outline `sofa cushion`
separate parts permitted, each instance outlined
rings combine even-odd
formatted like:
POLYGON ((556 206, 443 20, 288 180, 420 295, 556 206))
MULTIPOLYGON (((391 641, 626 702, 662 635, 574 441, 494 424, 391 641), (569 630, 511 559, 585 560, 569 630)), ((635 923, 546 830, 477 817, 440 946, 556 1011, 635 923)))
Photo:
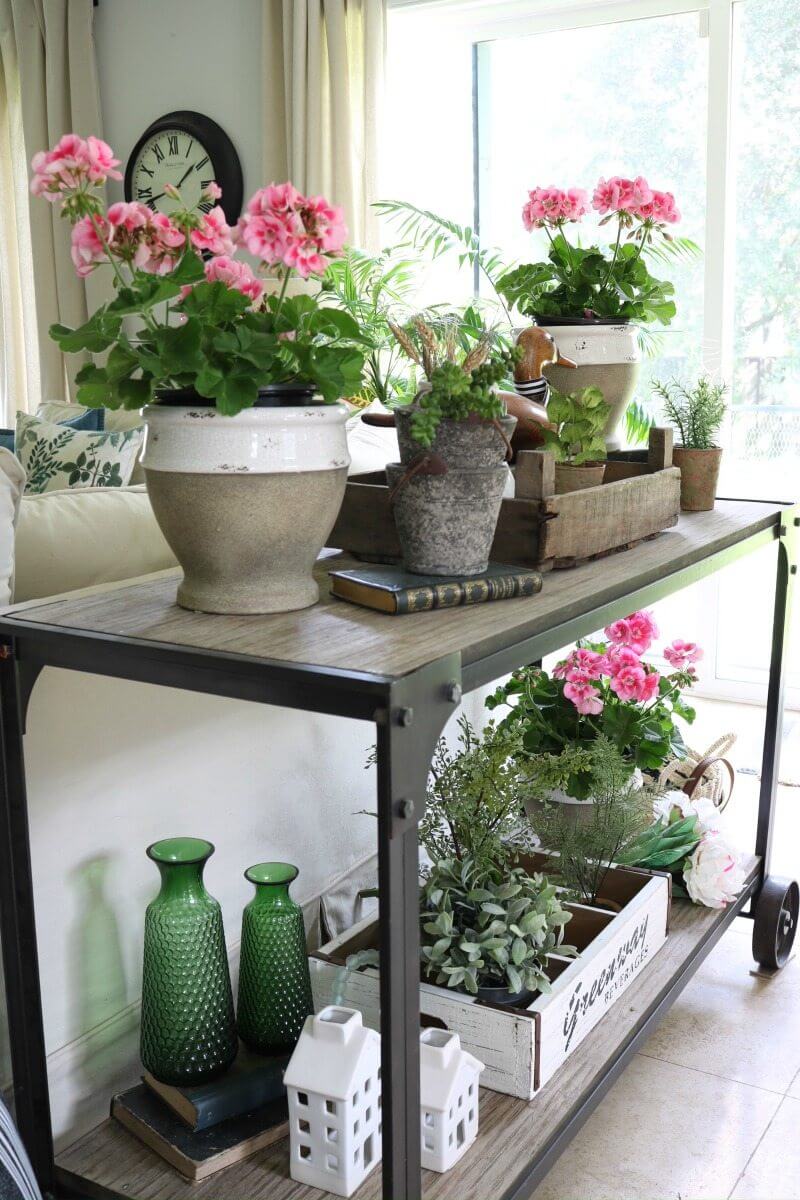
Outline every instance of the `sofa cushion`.
POLYGON ((109 489, 69 489, 25 496, 21 503, 17 527, 15 600, 20 602, 104 583, 122 580, 175 566, 176 561, 157 524, 144 486, 109 489))
MULTIPOLYGON (((99 427, 109 433, 144 428, 141 410, 107 409, 109 408, 91 409, 72 403, 60 401, 48 401, 41 404, 36 414, 48 420, 59 422, 73 413, 100 413, 102 421, 99 427)), ((144 483, 144 472, 137 458, 130 480, 131 485, 144 483)))
MULTIPOLYGON (((72 428, 97 432, 103 432, 105 409, 89 409, 79 408, 78 414, 73 413, 64 418, 58 417, 49 417, 41 411, 48 405, 41 405, 37 411, 37 416, 72 428)), ((16 433, 15 429, 0 429, 0 447, 5 447, 14 454, 16 433)), ((79 406, 65 405, 61 406, 66 410, 73 409, 79 406)))
POLYGON ((17 416, 15 451, 27 475, 26 492, 35 494, 66 488, 103 488, 120 487, 128 484, 141 446, 142 430, 96 433, 71 428, 20 412, 17 416))
POLYGON ((9 450, 3 447, 0 451, 0 604, 11 604, 14 589, 15 547, 15 529, 25 482, 25 474, 19 462, 9 450))

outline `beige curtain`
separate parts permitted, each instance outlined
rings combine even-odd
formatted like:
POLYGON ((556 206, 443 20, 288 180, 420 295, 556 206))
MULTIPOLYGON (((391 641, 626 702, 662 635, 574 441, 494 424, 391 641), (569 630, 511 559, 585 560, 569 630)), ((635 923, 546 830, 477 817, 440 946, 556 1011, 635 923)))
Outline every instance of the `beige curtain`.
POLYGON ((46 332, 53 322, 75 325, 83 322, 101 295, 97 279, 78 280, 70 261, 70 225, 61 219, 57 208, 28 194, 29 160, 37 150, 51 147, 65 132, 102 135, 92 30, 93 0, 0 0, 0 288, 2 379, 7 422, 18 408, 32 412, 42 400, 66 399, 79 362, 72 356, 66 361, 46 332))
POLYGON ((263 17, 264 59, 264 150, 265 182, 289 179, 304 192, 321 193, 344 207, 352 244, 377 249, 378 226, 370 204, 376 199, 377 157, 386 39, 386 0, 264 0, 263 17))

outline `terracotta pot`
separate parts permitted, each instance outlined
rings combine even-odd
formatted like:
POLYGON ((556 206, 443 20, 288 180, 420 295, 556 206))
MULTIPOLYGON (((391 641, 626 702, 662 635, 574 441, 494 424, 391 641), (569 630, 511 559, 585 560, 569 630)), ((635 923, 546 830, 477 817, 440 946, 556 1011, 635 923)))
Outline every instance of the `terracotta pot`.
POLYGON ((177 592, 177 604, 196 611, 233 614, 283 612, 314 605, 320 592, 312 574, 314 563, 332 528, 343 499, 349 462, 345 431, 346 406, 317 403, 309 389, 271 387, 259 392, 260 404, 233 416, 223 416, 210 402, 190 394, 164 395, 144 409, 146 436, 142 462, 155 518, 185 573, 177 592))
POLYGON ((639 349, 636 327, 623 322, 586 319, 567 321, 542 316, 536 322, 554 338, 560 355, 575 363, 574 369, 555 364, 544 366, 545 376, 560 392, 569 393, 591 386, 598 387, 611 408, 604 436, 609 450, 619 449, 621 444, 615 432, 633 396, 640 369, 641 353, 639 349))
POLYGON ((673 465, 681 469, 681 510, 690 512, 709 511, 714 508, 722 453, 722 449, 718 447, 707 449, 693 449, 675 446, 673 450, 673 465))
POLYGON ((562 494, 582 490, 602 484, 605 471, 605 462, 593 462, 578 466, 566 463, 555 463, 555 476, 556 494, 562 494))

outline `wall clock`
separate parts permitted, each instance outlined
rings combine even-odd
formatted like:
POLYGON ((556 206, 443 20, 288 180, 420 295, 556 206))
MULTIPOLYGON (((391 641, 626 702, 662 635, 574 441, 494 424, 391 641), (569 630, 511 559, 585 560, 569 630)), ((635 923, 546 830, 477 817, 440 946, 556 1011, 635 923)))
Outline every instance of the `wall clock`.
POLYGON ((214 201, 200 200, 201 192, 214 180, 222 189, 221 206, 230 225, 234 224, 240 215, 243 196, 243 183, 241 165, 236 149, 225 131, 212 119, 193 111, 176 111, 164 115, 148 127, 133 148, 126 167, 124 185, 126 199, 139 201, 158 211, 170 213, 178 203, 164 192, 165 183, 179 188, 187 207, 199 206, 200 210, 207 211, 214 205, 214 201))

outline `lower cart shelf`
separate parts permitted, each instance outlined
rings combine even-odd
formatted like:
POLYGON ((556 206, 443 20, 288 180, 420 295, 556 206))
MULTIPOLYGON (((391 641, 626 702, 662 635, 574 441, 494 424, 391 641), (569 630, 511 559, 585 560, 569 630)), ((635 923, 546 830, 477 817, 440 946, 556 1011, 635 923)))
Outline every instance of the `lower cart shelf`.
MULTIPOLYGON (((675 998, 703 957, 745 906, 758 879, 758 860, 751 858, 747 884, 735 905, 721 911, 696 907, 683 900, 673 903, 670 935, 660 952, 531 1103, 487 1090, 481 1092, 480 1131, 475 1144, 459 1165, 444 1175, 423 1172, 426 1200, 484 1200, 488 1197, 521 1200, 532 1191, 643 1038, 675 998)), ((87 1197, 140 1197, 149 1200, 264 1200, 318 1200, 327 1194, 295 1183, 288 1176, 288 1139, 196 1185, 184 1182, 156 1156, 113 1121, 108 1120, 68 1148, 57 1159, 59 1182, 65 1193, 87 1197)), ((380 1200, 381 1174, 378 1168, 355 1195, 360 1200, 380 1200)))

